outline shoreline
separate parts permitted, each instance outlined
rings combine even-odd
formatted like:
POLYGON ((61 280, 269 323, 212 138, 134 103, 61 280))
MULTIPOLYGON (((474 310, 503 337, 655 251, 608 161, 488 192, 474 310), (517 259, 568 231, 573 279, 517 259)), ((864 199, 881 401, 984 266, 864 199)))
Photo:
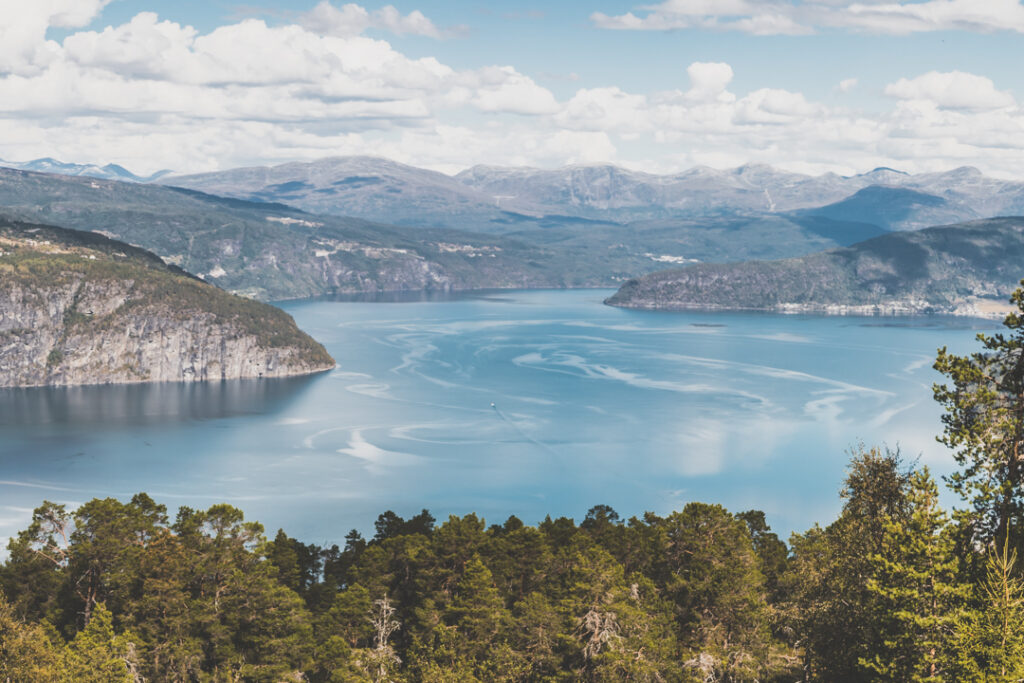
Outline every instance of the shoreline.
POLYGON ((951 307, 940 307, 921 301, 900 301, 877 304, 860 304, 784 303, 764 307, 738 306, 684 302, 661 303, 655 302, 613 302, 611 298, 605 300, 604 305, 633 310, 715 312, 756 312, 787 315, 809 314, 837 316, 895 317, 900 316, 946 316, 992 320, 1001 320, 1015 309, 1010 303, 976 297, 951 307))

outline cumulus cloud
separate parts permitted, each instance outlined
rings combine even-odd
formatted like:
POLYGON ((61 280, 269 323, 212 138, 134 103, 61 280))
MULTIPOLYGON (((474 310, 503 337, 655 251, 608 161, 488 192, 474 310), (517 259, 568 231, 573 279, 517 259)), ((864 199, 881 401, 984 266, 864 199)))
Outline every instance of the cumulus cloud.
POLYGON ((691 99, 702 101, 733 99, 732 95, 725 90, 733 78, 733 71, 730 65, 725 63, 714 63, 694 62, 686 69, 691 82, 691 88, 686 95, 691 99))
POLYGON ((94 19, 111 0, 33 0, 29 2, 22 0, 0 0, 0 73, 31 73, 51 62, 59 48, 55 42, 45 40, 47 30, 52 27, 70 29, 84 26, 94 19))
POLYGON ((319 34, 340 37, 349 37, 359 35, 370 28, 381 29, 399 35, 411 34, 437 38, 445 37, 445 33, 419 11, 415 10, 404 16, 394 7, 390 5, 371 12, 359 5, 350 3, 337 8, 327 0, 323 0, 310 11, 300 16, 299 24, 311 31, 319 34))
POLYGON ((552 114, 558 110, 558 102, 551 92, 535 83, 532 79, 517 72, 513 67, 507 66, 481 69, 465 76, 462 80, 468 82, 475 94, 471 98, 471 102, 483 112, 508 112, 531 115, 552 114))
POLYGON ((756 35, 796 35, 810 33, 822 28, 837 28, 876 33, 901 35, 918 32, 958 30, 978 32, 1009 31, 1024 32, 1024 8, 1018 0, 899 0, 891 2, 872 0, 851 2, 847 0, 723 0, 665 0, 661 3, 644 8, 640 15, 631 12, 612 16, 599 12, 592 13, 591 19, 598 28, 622 30, 648 30, 701 29, 738 31, 756 35))
MULTIPOLYGON (((103 0, 44 0, 16 5, 0 0, 11 11, 1 29, 18 39, 0 43, 0 157, 19 161, 47 155, 79 162, 118 162, 142 174, 166 167, 185 172, 349 154, 379 155, 444 171, 456 171, 476 163, 547 166, 610 161, 665 172, 697 164, 724 166, 763 161, 806 172, 852 172, 883 165, 919 172, 967 163, 1008 176, 1022 176, 1018 162, 1024 143, 1024 115, 1011 94, 984 76, 960 72, 911 74, 884 87, 890 109, 868 114, 819 102, 802 93, 774 87, 736 88, 731 64, 698 61, 678 68, 678 87, 646 93, 615 84, 577 89, 560 98, 511 64, 458 69, 431 57, 410 57, 386 41, 363 34, 368 27, 430 35, 437 28, 420 14, 323 3, 292 23, 272 24, 254 19, 235 21, 206 32, 143 11, 124 23, 95 30, 85 28, 103 7, 103 0), (70 29, 60 42, 45 38, 50 27, 70 29)), ((782 12, 790 3, 755 0, 673 0, 674 11, 698 22, 719 11, 718 22, 738 22, 759 12, 782 12)), ((858 82, 851 77, 838 87, 847 91, 858 82)))
MULTIPOLYGON (((410 58, 385 41, 361 35, 367 27, 438 36, 442 33, 418 11, 403 15, 390 6, 372 12, 351 4, 336 8, 324 2, 296 23, 276 26, 252 18, 224 25, 206 33, 143 11, 124 24, 71 32, 60 42, 45 39, 46 28, 89 24, 106 0, 43 0, 5 16, 4 30, 31 37, 16 50, 0 44, 0 152, 9 159, 44 155, 135 161, 135 168, 210 166, 212 158, 227 166, 258 149, 263 155, 304 158, 354 150, 370 153, 382 136, 407 127, 441 131, 441 118, 452 110, 490 116, 549 116, 557 112, 560 104, 551 92, 509 65, 457 70, 431 57, 410 58)), ((607 144, 591 145, 589 149, 609 151, 607 144)), ((547 136, 555 141, 561 131, 551 130, 547 136)))
POLYGON ((890 96, 906 100, 923 100, 933 103, 939 107, 955 109, 995 109, 1015 106, 1015 100, 1009 92, 997 90, 991 79, 973 74, 956 71, 944 73, 933 71, 912 79, 902 79, 887 86, 884 92, 890 96))

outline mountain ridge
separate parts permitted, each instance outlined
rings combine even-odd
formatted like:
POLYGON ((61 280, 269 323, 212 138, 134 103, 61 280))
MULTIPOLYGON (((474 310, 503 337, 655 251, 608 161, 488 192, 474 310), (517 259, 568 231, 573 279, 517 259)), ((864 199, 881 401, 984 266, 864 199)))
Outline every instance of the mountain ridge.
POLYGON ((63 162, 50 157, 46 157, 24 162, 7 161, 0 159, 0 167, 29 171, 52 173, 64 175, 91 177, 101 179, 144 183, 153 182, 171 173, 168 169, 158 171, 148 176, 140 176, 117 164, 109 163, 101 166, 97 164, 83 164, 63 162))
POLYGON ((314 161, 162 177, 161 183, 254 200, 280 201, 315 213, 352 216, 398 224, 454 227, 482 232, 505 232, 510 214, 514 223, 563 216, 625 224, 645 220, 708 218, 724 215, 771 214, 810 210, 839 202, 872 185, 900 187, 946 200, 948 212, 938 217, 926 211, 909 217, 895 229, 915 229, 926 224, 959 221, 977 217, 1024 214, 1024 182, 991 179, 972 167, 958 167, 945 172, 912 174, 882 166, 851 177, 828 173, 815 176, 792 172, 761 164, 747 164, 727 170, 699 166, 661 175, 606 163, 572 165, 554 169, 478 164, 451 176, 378 157, 334 157, 314 161))
POLYGON ((673 310, 697 309, 868 314, 879 313, 937 313, 963 315, 998 314, 997 300, 1007 298, 1018 285, 1024 270, 1024 217, 999 217, 952 225, 886 234, 857 244, 790 259, 722 264, 702 264, 654 273, 628 281, 605 303, 630 308, 673 310))

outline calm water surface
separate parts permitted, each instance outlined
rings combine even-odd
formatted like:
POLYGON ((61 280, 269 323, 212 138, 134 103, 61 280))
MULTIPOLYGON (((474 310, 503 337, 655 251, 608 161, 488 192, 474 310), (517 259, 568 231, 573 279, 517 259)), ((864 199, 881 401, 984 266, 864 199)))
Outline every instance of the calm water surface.
POLYGON ((388 508, 406 516, 427 507, 438 517, 475 511, 498 523, 513 513, 532 523, 548 514, 581 517, 591 505, 610 504, 624 516, 677 509, 692 499, 721 503, 735 511, 760 507, 783 535, 834 516, 848 449, 857 442, 896 445, 940 474, 952 467, 948 454, 933 440, 941 425, 929 386, 939 377, 929 368, 939 345, 967 352, 977 332, 998 328, 994 322, 929 318, 855 318, 718 313, 651 313, 603 307, 608 290, 479 293, 441 301, 356 302, 308 301, 284 304, 302 327, 323 343, 340 364, 335 371, 312 378, 178 385, 0 391, 0 539, 24 527, 33 507, 45 499, 75 504, 97 496, 125 497, 144 490, 171 508, 233 502, 273 531, 280 527, 308 542, 338 542, 353 527, 371 531, 375 516, 388 508))

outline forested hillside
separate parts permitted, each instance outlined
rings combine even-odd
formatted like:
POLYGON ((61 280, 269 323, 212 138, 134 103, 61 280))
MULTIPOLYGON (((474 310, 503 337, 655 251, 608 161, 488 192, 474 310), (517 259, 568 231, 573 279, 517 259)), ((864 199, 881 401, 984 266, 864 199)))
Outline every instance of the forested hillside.
POLYGON ((1010 334, 980 338, 984 351, 960 358, 940 348, 935 366, 949 381, 934 390, 945 410, 941 440, 952 449, 959 468, 945 481, 963 502, 951 516, 938 508, 938 485, 927 471, 893 452, 857 446, 852 453, 838 518, 781 542, 759 511, 732 513, 717 505, 694 502, 666 516, 650 513, 624 520, 606 505, 592 508, 579 524, 564 517, 529 526, 514 517, 492 525, 472 514, 438 523, 426 510, 408 520, 388 511, 378 517, 372 539, 350 531, 343 547, 309 545, 280 531, 269 541, 262 526, 223 503, 202 511, 182 507, 172 521, 166 508, 142 493, 129 500, 95 499, 74 510, 47 501, 34 512, 30 525, 12 541, 0 577, 0 680, 9 681, 646 681, 1016 681, 1024 677, 1024 586, 1017 560, 1024 510, 1024 474, 1018 455, 1024 430, 1024 289, 1013 298, 1020 312, 1005 320, 1010 334))
POLYGON ((955 313, 976 313, 972 297, 1006 298, 1016 285, 1024 252, 1024 218, 1007 217, 884 235, 845 247, 784 260, 696 265, 650 274, 628 281, 607 303, 618 306, 655 309, 746 309, 780 311, 955 313))

